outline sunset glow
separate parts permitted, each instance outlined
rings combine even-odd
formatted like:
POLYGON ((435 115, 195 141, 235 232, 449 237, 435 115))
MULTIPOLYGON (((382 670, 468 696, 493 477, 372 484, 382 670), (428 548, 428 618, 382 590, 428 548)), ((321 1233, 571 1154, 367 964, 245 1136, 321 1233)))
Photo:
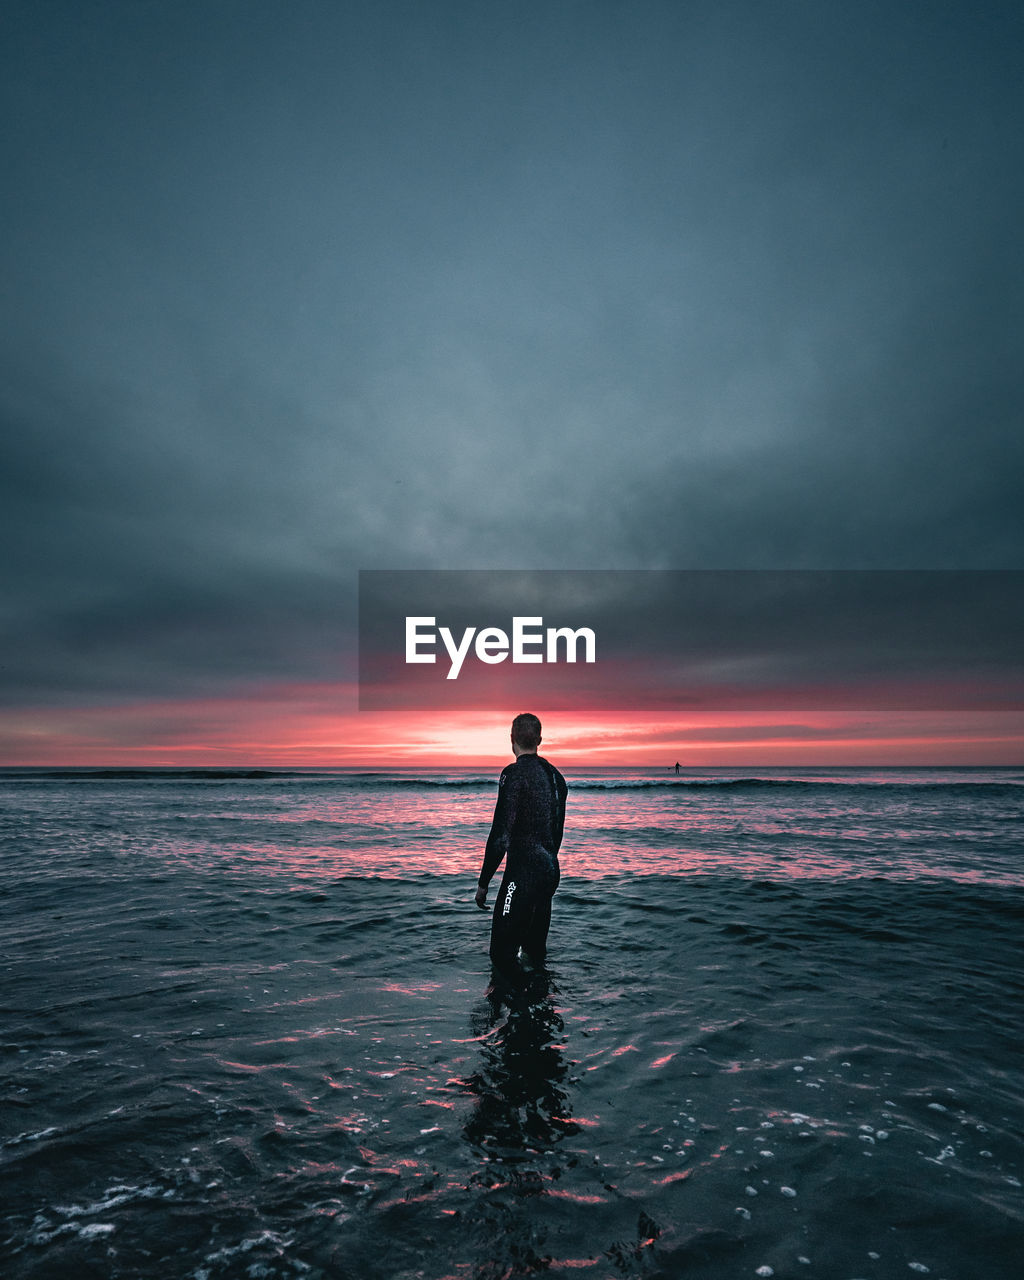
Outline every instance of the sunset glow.
MULTIPOLYGON (((0 736, 0 764, 47 766, 196 766, 241 765, 287 767, 496 765, 507 758, 508 724, 522 706, 465 708, 449 711, 356 711, 352 685, 297 685, 264 688, 250 697, 150 701, 71 708, 26 708, 8 715, 0 736)), ((544 749, 566 764, 664 767, 678 761, 687 767, 748 764, 1016 764, 1024 757, 1024 712, 852 712, 702 711, 684 719, 651 711, 535 708, 545 725, 544 749)))

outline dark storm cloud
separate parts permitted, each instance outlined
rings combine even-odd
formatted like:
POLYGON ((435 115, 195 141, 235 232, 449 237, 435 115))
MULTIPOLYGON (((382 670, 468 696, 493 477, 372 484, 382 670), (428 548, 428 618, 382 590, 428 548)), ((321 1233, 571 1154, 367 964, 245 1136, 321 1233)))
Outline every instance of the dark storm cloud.
POLYGON ((1018 8, 1000 5, 558 4, 544 7, 221 3, 202 7, 133 4, 5 6, 2 57, 5 299, 0 308, 4 540, 3 677, 14 700, 212 690, 230 680, 351 678, 356 569, 388 566, 1004 568, 1021 564, 1021 292, 1022 100, 1013 53, 1024 33, 1018 8))

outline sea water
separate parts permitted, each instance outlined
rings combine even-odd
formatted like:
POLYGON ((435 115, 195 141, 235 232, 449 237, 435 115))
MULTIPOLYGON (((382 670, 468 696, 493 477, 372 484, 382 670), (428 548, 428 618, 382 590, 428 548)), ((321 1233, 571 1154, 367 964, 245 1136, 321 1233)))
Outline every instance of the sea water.
POLYGON ((1024 770, 565 770, 571 789, 548 961, 512 990, 493 986, 487 958, 488 917, 472 901, 495 794, 495 777, 482 771, 8 770, 0 772, 0 1099, 0 1273, 7 1277, 426 1277, 805 1277, 1009 1280, 1024 1266, 1024 1075, 1021 1056, 1024 770))

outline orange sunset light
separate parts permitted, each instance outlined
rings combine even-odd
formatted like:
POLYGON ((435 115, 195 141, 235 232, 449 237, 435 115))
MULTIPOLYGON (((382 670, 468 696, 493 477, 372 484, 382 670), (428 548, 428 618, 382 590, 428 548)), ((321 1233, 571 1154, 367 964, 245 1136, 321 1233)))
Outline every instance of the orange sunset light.
POLYGON ((544 750, 568 765, 622 765, 657 768, 679 761, 687 767, 747 765, 1017 764, 1024 756, 1024 712, 845 712, 711 711, 670 717, 648 710, 556 710, 515 705, 442 711, 357 711, 351 684, 266 687, 248 696, 142 702, 69 708, 20 708, 0 718, 0 763, 7 765, 156 766, 254 765, 291 767, 496 765, 508 758, 507 733, 512 716, 523 709, 535 710, 545 724, 544 750))

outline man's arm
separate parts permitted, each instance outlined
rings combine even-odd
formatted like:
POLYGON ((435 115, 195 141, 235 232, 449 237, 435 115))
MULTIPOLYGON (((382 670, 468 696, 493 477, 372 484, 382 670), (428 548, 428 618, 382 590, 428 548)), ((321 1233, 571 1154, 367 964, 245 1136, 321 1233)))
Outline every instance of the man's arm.
POLYGON ((475 897, 477 906, 485 910, 487 889, 491 879, 507 852, 515 818, 518 798, 518 782, 515 774, 504 770, 499 781, 499 789, 490 831, 486 844, 484 856, 475 897))
POLYGON ((556 798, 556 808, 553 852, 557 857, 563 838, 566 802, 567 796, 567 785, 560 772, 554 771, 556 798))

